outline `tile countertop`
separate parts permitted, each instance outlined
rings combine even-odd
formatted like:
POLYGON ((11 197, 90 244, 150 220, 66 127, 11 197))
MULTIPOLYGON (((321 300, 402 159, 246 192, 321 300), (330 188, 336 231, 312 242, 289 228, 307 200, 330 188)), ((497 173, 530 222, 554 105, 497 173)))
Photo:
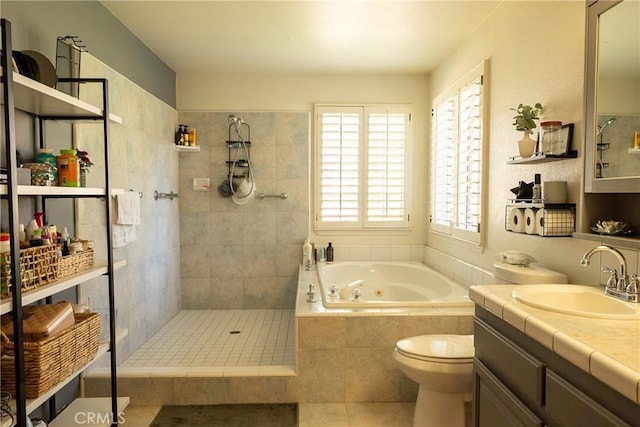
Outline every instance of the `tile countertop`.
POLYGON ((470 287, 469 295, 472 301, 494 314, 552 351, 619 392, 634 402, 640 404, 640 320, 616 320, 591 318, 562 314, 534 308, 516 301, 510 296, 515 285, 485 285, 470 287))

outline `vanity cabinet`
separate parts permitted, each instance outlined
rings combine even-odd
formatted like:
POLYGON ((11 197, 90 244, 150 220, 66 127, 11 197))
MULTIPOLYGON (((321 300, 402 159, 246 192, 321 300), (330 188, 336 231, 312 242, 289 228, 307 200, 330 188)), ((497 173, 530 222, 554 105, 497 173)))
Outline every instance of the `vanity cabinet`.
POLYGON ((511 426, 575 426, 592 427, 615 426, 640 426, 639 406, 574 365, 562 358, 483 308, 476 306, 476 316, 474 322, 475 357, 474 362, 474 396, 473 403, 474 427, 511 426))
MULTIPOLYGON (((128 398, 117 398, 116 367, 116 347, 114 273, 115 266, 123 266, 124 262, 114 262, 112 246, 111 214, 109 168, 109 121, 119 123, 122 119, 109 113, 107 79, 76 79, 82 83, 102 85, 102 105, 97 107, 14 72, 11 65, 12 50, 10 21, 1 19, 2 52, 6 53, 1 60, 2 69, 3 151, 6 159, 7 183, 0 185, 0 196, 2 200, 2 214, 6 216, 11 238, 11 252, 10 273, 13 278, 21 278, 18 224, 20 220, 20 210, 29 205, 19 203, 27 199, 36 200, 45 213, 48 199, 64 199, 97 198, 104 199, 106 262, 97 262, 93 268, 51 282, 23 294, 19 280, 14 280, 11 297, 0 302, 0 314, 9 314, 13 319, 14 330, 15 390, 14 399, 9 403, 14 419, 4 416, 0 419, 0 427, 28 426, 28 415, 49 401, 51 416, 56 418, 48 425, 68 427, 79 423, 79 418, 74 419, 74 415, 80 411, 101 416, 101 421, 93 425, 111 425, 112 415, 122 410, 128 402, 128 398), (100 343, 96 357, 64 380, 33 399, 25 399, 25 381, 28 374, 25 370, 25 357, 22 325, 24 306, 44 300, 52 303, 52 296, 67 289, 77 288, 82 283, 105 275, 108 286, 108 321, 109 337, 108 341, 100 343), (44 147, 42 121, 55 120, 71 123, 87 122, 102 126, 104 139, 104 187, 93 188, 17 185, 17 135, 15 121, 16 110, 40 121, 40 146, 44 147), (55 405, 52 399, 65 385, 82 374, 85 369, 108 351, 111 359, 111 397, 107 399, 77 399, 59 414, 55 414, 55 405)), ((75 213, 71 213, 67 219, 70 223, 75 220, 75 213)))

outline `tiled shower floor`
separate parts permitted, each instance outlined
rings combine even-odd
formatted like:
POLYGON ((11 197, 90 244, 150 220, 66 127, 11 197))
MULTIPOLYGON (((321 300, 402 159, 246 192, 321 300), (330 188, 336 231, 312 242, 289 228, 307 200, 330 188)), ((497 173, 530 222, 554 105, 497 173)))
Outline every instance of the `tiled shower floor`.
POLYGON ((295 362, 295 318, 293 310, 185 310, 180 312, 164 326, 148 341, 132 354, 119 368, 119 374, 156 373, 175 371, 191 373, 216 373, 242 372, 258 374, 258 367, 279 367, 293 369, 295 362))

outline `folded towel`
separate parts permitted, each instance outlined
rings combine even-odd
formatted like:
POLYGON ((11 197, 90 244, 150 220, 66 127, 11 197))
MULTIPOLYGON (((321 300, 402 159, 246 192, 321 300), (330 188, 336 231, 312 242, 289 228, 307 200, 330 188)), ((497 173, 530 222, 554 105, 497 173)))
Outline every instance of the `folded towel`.
POLYGON ((127 225, 113 224, 113 247, 116 248, 122 247, 135 240, 136 238, 136 226, 132 225, 127 225))
POLYGON ((116 224, 127 225, 140 225, 140 198, 137 192, 128 191, 116 196, 117 208, 117 219, 116 224))

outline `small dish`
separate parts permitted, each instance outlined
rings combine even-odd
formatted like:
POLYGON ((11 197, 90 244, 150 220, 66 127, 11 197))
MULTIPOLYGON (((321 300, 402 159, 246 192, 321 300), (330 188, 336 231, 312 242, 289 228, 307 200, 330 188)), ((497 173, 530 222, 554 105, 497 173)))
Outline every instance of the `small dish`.
POLYGON ((594 233, 602 235, 613 236, 621 236, 630 234, 634 231, 631 229, 621 230, 611 231, 607 231, 600 229, 596 227, 591 227, 591 229, 594 233))

